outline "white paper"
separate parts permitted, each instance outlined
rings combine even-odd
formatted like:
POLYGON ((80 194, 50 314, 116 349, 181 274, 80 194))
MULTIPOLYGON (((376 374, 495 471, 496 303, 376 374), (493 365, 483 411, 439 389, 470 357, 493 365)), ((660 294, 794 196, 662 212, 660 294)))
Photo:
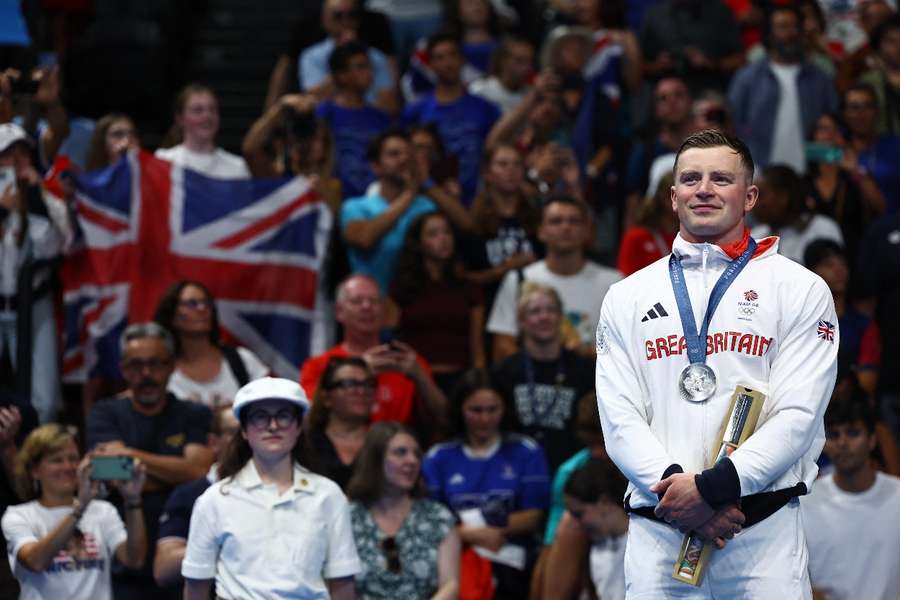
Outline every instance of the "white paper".
MULTIPOLYGON (((493 552, 480 546, 474 545, 473 547, 478 555, 490 561, 506 565, 520 570, 524 570, 526 558, 525 548, 519 545, 513 544, 504 544, 498 552, 493 552)), ((487 524, 480 509, 475 508, 465 510, 459 513, 460 519, 465 526, 472 527, 486 527, 487 524)))

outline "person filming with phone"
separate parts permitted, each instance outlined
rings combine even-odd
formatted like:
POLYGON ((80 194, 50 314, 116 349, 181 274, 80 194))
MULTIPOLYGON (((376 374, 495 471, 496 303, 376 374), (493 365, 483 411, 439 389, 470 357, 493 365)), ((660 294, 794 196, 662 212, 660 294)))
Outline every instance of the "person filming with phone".
POLYGON ((15 462, 15 482, 19 496, 28 500, 24 503, 8 508, 2 519, 2 528, 8 543, 9 562, 21 586, 21 598, 25 600, 51 598, 98 600, 112 600, 111 565, 113 556, 128 567, 141 568, 146 557, 147 539, 142 509, 141 490, 145 482, 146 468, 138 461, 110 461, 90 454, 81 456, 73 433, 58 424, 48 424, 34 430, 25 440, 15 462), (97 497, 101 481, 116 489, 125 500, 125 516, 124 523, 113 505, 97 497))

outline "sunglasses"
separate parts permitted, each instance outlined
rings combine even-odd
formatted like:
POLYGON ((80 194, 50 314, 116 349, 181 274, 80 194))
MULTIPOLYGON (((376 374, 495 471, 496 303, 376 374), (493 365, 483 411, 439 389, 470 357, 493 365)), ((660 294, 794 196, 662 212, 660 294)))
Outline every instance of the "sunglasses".
POLYGON ((388 570, 393 573, 399 573, 402 569, 399 553, 399 547, 396 541, 396 537, 393 536, 384 538, 381 543, 381 549, 385 556, 388 570))

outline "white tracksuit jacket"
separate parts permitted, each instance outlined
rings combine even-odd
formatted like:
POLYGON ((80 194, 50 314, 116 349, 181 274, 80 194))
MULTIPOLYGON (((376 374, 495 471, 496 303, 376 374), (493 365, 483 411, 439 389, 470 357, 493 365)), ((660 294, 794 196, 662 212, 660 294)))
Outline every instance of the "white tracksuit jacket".
MULTIPOLYGON (((648 490, 671 464, 678 463, 687 472, 698 473, 706 469, 719 442, 716 438, 736 385, 746 385, 767 395, 756 433, 730 456, 738 474, 742 496, 791 487, 802 481, 810 488, 817 473, 816 460, 824 444, 823 415, 834 386, 839 335, 832 296, 823 280, 797 263, 777 254, 777 238, 762 239, 754 256, 725 293, 711 321, 707 339, 707 362, 719 379, 715 395, 707 402, 695 403, 682 399, 678 391, 679 374, 689 363, 683 338, 683 330, 665 257, 611 287, 603 304, 597 332, 596 388, 600 416, 608 454, 628 479, 631 507, 655 506, 658 497, 648 490)), ((717 245, 687 243, 679 234, 672 247, 681 260, 698 330, 704 318, 711 290, 731 258, 717 245)), ((663 524, 652 524, 674 532, 678 541, 682 535, 663 524)))

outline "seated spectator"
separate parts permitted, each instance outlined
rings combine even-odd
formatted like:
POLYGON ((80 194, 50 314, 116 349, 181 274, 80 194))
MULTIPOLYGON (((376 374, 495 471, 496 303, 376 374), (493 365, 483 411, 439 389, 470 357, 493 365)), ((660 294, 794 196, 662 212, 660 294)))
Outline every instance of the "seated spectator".
POLYGON ((820 155, 810 158, 809 169, 805 178, 815 212, 832 218, 840 225, 843 238, 846 244, 851 264, 855 264, 858 253, 860 237, 869 221, 883 212, 885 199, 872 178, 857 166, 855 154, 849 147, 844 136, 845 127, 837 115, 826 113, 817 120, 812 139, 811 151, 820 155))
POLYGON ((900 136, 900 107, 897 102, 900 87, 897 83, 900 71, 900 15, 894 14, 883 21, 872 31, 870 39, 871 46, 878 59, 874 67, 861 75, 859 82, 871 86, 877 95, 878 107, 877 131, 879 135, 900 136))
MULTIPOLYGON (((9 506, 22 502, 15 490, 15 460, 17 452, 27 435, 38 426, 37 414, 26 397, 0 389, 0 468, 0 516, 9 506)), ((18 598, 19 586, 12 572, 8 561, 0 561, 0 590, 4 590, 12 598, 18 598)), ((6 546, 6 539, 2 537, 2 528, 0 528, 0 543, 6 546)))
POLYGON ((60 394, 59 369, 57 354, 57 330, 54 315, 53 289, 56 281, 54 265, 72 240, 72 229, 68 210, 64 203, 44 190, 32 156, 33 144, 23 128, 13 123, 2 123, 0 127, 0 171, 4 176, 0 191, 0 254, 3 266, 0 270, 0 359, 8 360, 12 368, 12 377, 1 383, 0 387, 13 389, 30 400, 42 422, 52 421, 57 413, 60 394))
POLYGON ((328 361, 315 392, 312 406, 304 423, 302 437, 304 463, 309 469, 332 480, 344 491, 352 475, 356 459, 363 445, 371 423, 377 381, 371 373, 367 364, 362 358, 353 356, 333 356, 328 361))
POLYGON ((270 369, 248 348, 227 346, 221 342, 218 313, 214 299, 206 286, 199 282, 183 280, 170 287, 158 303, 155 314, 155 321, 172 334, 175 342, 175 368, 168 382, 168 389, 176 398, 200 403, 213 408, 231 404, 238 389, 251 380, 266 376, 270 369))
POLYGON ((275 589, 285 597, 300 598, 329 597, 341 600, 354 598, 354 576, 360 572, 360 564, 354 544, 347 501, 335 483, 306 469, 299 462, 301 421, 310 404, 298 383, 278 378, 263 378, 251 382, 239 390, 233 406, 234 415, 240 422, 240 435, 235 435, 219 463, 219 480, 204 492, 195 503, 181 572, 185 579, 184 600, 208 600, 215 578, 215 596, 227 598, 269 598, 275 589))
MULTIPOLYGON (((209 409, 204 405, 179 399, 167 391, 168 381, 174 369, 175 355, 174 342, 170 334, 157 323, 133 323, 125 329, 120 340, 121 371, 128 388, 121 396, 99 401, 92 408, 87 419, 86 436, 87 446, 99 455, 129 456, 146 465, 147 480, 143 488, 142 499, 147 539, 157 540, 158 523, 168 494, 176 485, 202 477, 215 459, 206 445, 211 415, 209 409)), ((145 566, 139 571, 127 570, 114 576, 115 593, 138 599, 175 597, 156 590, 151 572, 154 554, 152 545, 145 566)))
POLYGON ((147 543, 141 500, 141 491, 146 475, 146 467, 137 463, 131 480, 107 482, 125 498, 125 523, 109 502, 97 498, 100 482, 92 479, 91 455, 81 457, 74 435, 60 425, 52 423, 35 429, 26 439, 16 458, 16 488, 25 503, 8 508, 2 518, 2 529, 7 542, 9 562, 21 586, 23 599, 66 598, 90 600, 112 600, 111 571, 113 558, 132 568, 140 568, 146 559, 147 543))
POLYGON ((542 252, 542 246, 536 235, 539 217, 535 190, 525 183, 523 159, 516 147, 507 143, 499 143, 488 148, 482 162, 481 189, 472 206, 473 230, 471 234, 463 237, 460 250, 466 266, 466 277, 482 286, 485 291, 486 306, 490 306, 502 279, 508 272, 518 270, 534 262, 542 252))
POLYGON ((499 107, 503 115, 508 114, 523 101, 530 88, 530 79, 534 73, 534 45, 528 39, 512 36, 505 36, 493 51, 487 76, 471 82, 468 89, 471 94, 481 97, 499 107))
POLYGON ((300 175, 308 177, 316 190, 325 201, 334 214, 339 213, 342 197, 341 181, 333 175, 335 160, 334 139, 327 124, 313 114, 317 102, 316 98, 308 94, 291 94, 280 97, 251 127, 242 142, 242 151, 253 177, 284 177, 300 175))
POLYGON ((460 203, 461 189, 459 185, 459 162, 457 157, 448 153, 435 123, 426 123, 409 127, 409 136, 413 155, 419 173, 426 174, 425 181, 430 196, 436 199, 445 211, 452 210, 448 214, 457 229, 468 232, 474 224, 470 214, 460 203))
POLYGON ((449 152, 459 159, 459 181, 462 191, 462 202, 467 207, 471 205, 477 187, 480 159, 489 133, 500 116, 499 109, 492 103, 468 93, 462 76, 463 62, 462 45, 459 39, 451 34, 439 34, 429 38, 427 50, 430 62, 437 78, 435 90, 426 94, 419 100, 407 106, 402 113, 401 120, 404 125, 435 123, 449 152))
POLYGON ((759 224, 750 231, 754 239, 775 235, 779 236, 779 253, 797 262, 802 264, 804 251, 814 239, 829 239, 843 245, 843 239, 839 226, 829 217, 811 212, 807 202, 806 190, 802 180, 792 168, 784 165, 773 165, 763 169, 757 182, 760 200, 753 212, 759 224))
POLYGON ((877 58, 870 42, 872 34, 879 25, 896 13, 896 8, 888 0, 867 0, 856 5, 856 15, 858 24, 864 35, 863 43, 856 48, 846 48, 849 53, 840 61, 837 82, 838 90, 842 93, 857 82, 862 74, 870 69, 874 68, 877 58))
POLYGON ((428 362, 437 384, 445 394, 449 394, 457 378, 470 367, 484 368, 486 361, 482 337, 484 322, 484 307, 481 289, 473 283, 464 281, 460 276, 461 265, 457 257, 456 237, 448 218, 440 211, 422 214, 411 224, 397 262, 397 275, 390 295, 400 314, 395 336, 415 348, 421 348, 422 355, 428 362))
POLYGON ((627 192, 625 222, 626 227, 632 226, 636 217, 637 207, 643 199, 657 192, 656 182, 650 180, 655 163, 665 157, 671 157, 670 165, 674 167, 674 156, 684 139, 690 134, 700 130, 692 109, 692 97, 685 81, 677 76, 667 76, 660 79, 655 85, 653 93, 653 113, 652 134, 632 145, 628 159, 625 187, 627 192))
POLYGON ((838 243, 828 239, 818 239, 811 242, 806 248, 804 254, 804 265, 823 279, 830 289, 839 321, 840 340, 838 354, 838 371, 836 388, 840 389, 845 378, 851 375, 855 377, 859 384, 870 396, 876 394, 881 358, 881 342, 877 326, 874 320, 857 309, 850 297, 850 271, 845 249, 838 243))
POLYGON ((627 485, 626 479, 609 459, 593 458, 572 473, 564 488, 566 509, 560 527, 560 532, 548 554, 543 585, 544 594, 561 598, 571 597, 580 590, 591 587, 596 597, 606 600, 623 600, 625 595, 624 557, 629 519, 622 505, 627 485))
POLYGON ((875 447, 874 419, 865 402, 831 402, 825 414, 825 451, 834 466, 832 473, 816 480, 809 495, 801 498, 801 511, 809 555, 809 572, 814 595, 831 600, 849 600, 855 598, 886 600, 895 597, 900 580, 900 478, 876 471, 869 456, 875 447))
POLYGON ((471 370, 461 378, 455 390, 451 406, 452 441, 432 447, 424 460, 423 471, 433 497, 451 508, 460 520, 459 531, 461 539, 492 562, 497 598, 525 598, 536 549, 533 536, 540 528, 549 498, 549 481, 546 462, 540 446, 530 438, 514 434, 515 410, 506 404, 485 370, 471 370))
POLYGON ((589 226, 589 214, 584 204, 566 196, 553 196, 544 207, 537 237, 546 246, 546 258, 524 268, 521 273, 512 270, 506 274, 495 299, 487 325, 487 330, 494 334, 493 361, 500 361, 518 350, 517 301, 522 282, 532 281, 553 287, 562 299, 564 319, 563 346, 591 356, 594 351, 594 331, 603 299, 609 287, 622 277, 619 272, 588 260, 584 252, 589 226))
POLYGON ((364 46, 358 42, 352 41, 336 46, 329 59, 329 69, 335 92, 331 99, 325 99, 318 104, 315 111, 316 115, 328 124, 335 140, 336 173, 341 182, 343 197, 353 197, 365 195, 367 186, 375 179, 366 157, 366 149, 374 137, 390 125, 391 116, 366 102, 365 94, 372 81, 372 67, 364 46))
POLYGON ((845 152, 845 161, 852 174, 870 177, 884 196, 885 210, 886 214, 897 214, 900 210, 900 167, 893 157, 900 155, 900 135, 880 135, 877 131, 878 114, 877 95, 872 86, 861 84, 850 87, 842 96, 843 116, 848 132, 848 147, 845 152))
POLYGON ((356 546, 364 570, 356 579, 356 595, 360 599, 448 600, 457 598, 459 584, 460 540, 454 515, 440 503, 424 498, 428 491, 421 477, 421 450, 412 432, 402 425, 394 422, 377 423, 369 432, 347 491, 351 504, 351 521, 356 546))
POLYGON ((772 7, 766 18, 764 39, 767 49, 767 59, 746 65, 736 73, 729 86, 728 95, 737 134, 746 142, 759 169, 774 163, 788 165, 801 174, 805 172, 806 166, 804 142, 810 135, 819 116, 826 112, 834 112, 838 107, 838 100, 832 80, 806 57, 801 30, 803 18, 799 9, 789 4, 772 7))
POLYGON ((670 254, 678 224, 676 215, 671 209, 671 189, 674 183, 674 177, 670 172, 661 178, 653 195, 645 196, 636 208, 635 215, 635 224, 625 230, 619 248, 617 262, 618 269, 625 277, 670 254))
POLYGON ((492 378, 508 406, 514 407, 521 432, 537 440, 545 453, 551 475, 567 459, 582 448, 582 443, 572 433, 575 429, 578 399, 594 388, 594 361, 563 347, 561 329, 563 319, 562 302, 556 291, 551 287, 530 281, 523 284, 517 306, 517 316, 522 349, 493 367, 492 378))
POLYGON ((606 0, 582 0, 574 3, 574 17, 576 24, 589 30, 593 39, 593 48, 583 73, 586 80, 600 82, 604 92, 615 102, 622 102, 626 93, 635 93, 639 90, 642 80, 642 68, 641 53, 637 38, 634 32, 625 27, 625 3, 606 0))
MULTIPOLYGON (((284 94, 298 90, 298 69, 299 57, 303 50, 325 39, 329 34, 322 26, 323 17, 321 4, 310 2, 298 8, 299 15, 290 25, 289 42, 279 56, 271 73, 266 96, 265 109, 269 108, 284 94)), ((365 6, 358 8, 358 25, 356 29, 359 40, 367 46, 379 49, 392 63, 395 50, 391 25, 387 17, 381 12, 370 10, 365 6)), ((338 20, 348 18, 342 14, 338 20)))
POLYGON ((91 137, 85 170, 90 171, 106 168, 114 164, 130 150, 139 148, 140 144, 136 127, 131 118, 122 113, 111 113, 98 120, 91 137))
POLYGON ((57 66, 46 68, 40 68, 26 74, 15 69, 0 70, 0 123, 14 122, 21 127, 25 133, 25 138, 30 146, 31 158, 35 167, 43 173, 51 166, 60 148, 71 132, 69 117, 61 97, 60 71, 57 66), (32 86, 23 84, 27 79, 35 85, 33 93, 21 90, 32 86))
MULTIPOLYGON (((329 58, 335 48, 339 45, 359 38, 360 16, 360 6, 356 0, 324 0, 322 3, 321 24, 327 35, 325 39, 306 48, 299 54, 298 67, 299 85, 300 89, 320 99, 331 97, 334 93, 334 82, 329 75, 329 58)), ((367 102, 389 113, 396 112, 397 100, 395 90, 397 78, 396 67, 392 59, 376 48, 370 46, 367 51, 374 78, 366 93, 367 102)))
POLYGON ((428 183, 412 153, 408 136, 399 129, 388 129, 375 137, 369 145, 368 158, 378 179, 378 194, 352 198, 344 202, 341 211, 340 225, 344 240, 349 247, 349 257, 352 269, 356 272, 366 273, 375 278, 383 289, 388 289, 395 275, 396 259, 399 253, 409 225, 420 215, 440 207, 448 214, 455 224, 464 227, 468 226, 468 216, 457 200, 438 190, 439 186, 428 187, 428 183))
POLYGON ((733 73, 743 62, 743 50, 740 33, 736 20, 728 7, 723 2, 706 2, 702 0, 662 0, 653 4, 645 13, 639 34, 640 47, 644 60, 643 64, 644 76, 652 80, 674 73, 685 80, 694 94, 706 89, 724 90, 733 73))
POLYGON ((372 421, 393 420, 407 424, 416 423, 429 433, 439 431, 446 404, 446 397, 434 383, 428 363, 409 345, 396 341, 389 344, 380 344, 379 337, 384 321, 384 300, 377 283, 368 275, 352 275, 339 285, 336 296, 335 318, 343 327, 344 338, 342 342, 324 353, 309 359, 302 365, 300 381, 309 396, 316 397, 322 374, 332 357, 358 356, 364 359, 378 383, 375 394, 376 404, 372 412, 372 421))
POLYGON ((216 146, 216 138, 219 128, 219 115, 218 100, 213 90, 205 85, 191 84, 181 90, 176 99, 174 114, 175 123, 168 133, 162 147, 155 152, 156 156, 160 158, 210 177, 225 179, 246 178, 251 176, 244 159, 216 146))
MULTIPOLYGON (((496 4, 488 0, 453 0, 447 3, 446 22, 443 32, 451 34, 460 40, 463 61, 462 80, 466 86, 483 78, 488 74, 492 55, 497 46, 500 33, 500 23, 496 10, 496 4)), ((439 76, 435 67, 429 49, 429 37, 434 35, 433 31, 419 39, 410 61, 408 70, 401 79, 401 86, 406 102, 411 103, 421 99, 423 95, 432 92, 438 83, 439 76)))
MULTIPOLYGON (((208 474, 203 477, 180 485, 173 490, 166 501, 160 521, 153 568, 154 579, 161 588, 177 584, 180 592, 182 583, 181 568, 186 548, 191 516, 195 502, 218 478, 218 461, 209 468, 208 474)), ((218 407, 214 410, 210 428, 208 445, 215 455, 217 461, 222 459, 224 452, 240 429, 240 423, 234 415, 231 405, 218 407)))

